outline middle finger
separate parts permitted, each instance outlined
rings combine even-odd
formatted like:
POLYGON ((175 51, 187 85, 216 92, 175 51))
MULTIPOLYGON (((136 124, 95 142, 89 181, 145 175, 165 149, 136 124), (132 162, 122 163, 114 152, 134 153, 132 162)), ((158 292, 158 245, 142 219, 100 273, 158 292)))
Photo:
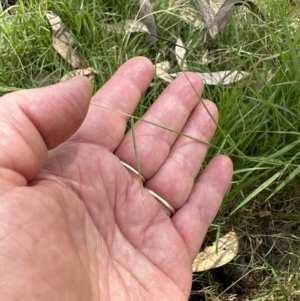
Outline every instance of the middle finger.
MULTIPOLYGON (((180 132, 184 126, 190 115, 193 110, 199 102, 199 97, 203 90, 203 83, 201 79, 196 73, 188 73, 182 74, 169 85, 146 113, 143 117, 143 119, 171 129, 180 132)), ((159 127, 139 120, 135 125, 135 139, 139 160, 141 174, 147 179, 151 178, 158 170, 164 162, 168 156, 171 148, 178 136, 176 133, 163 129, 159 127)), ((133 142, 132 132, 130 130, 125 136, 115 153, 121 160, 137 169, 136 162, 136 155, 133 142)))

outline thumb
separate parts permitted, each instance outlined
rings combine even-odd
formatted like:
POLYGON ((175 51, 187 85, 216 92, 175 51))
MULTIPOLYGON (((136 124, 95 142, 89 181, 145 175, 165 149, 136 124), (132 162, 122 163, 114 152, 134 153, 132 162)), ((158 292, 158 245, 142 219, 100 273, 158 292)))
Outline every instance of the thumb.
POLYGON ((0 178, 9 181, 16 172, 22 175, 27 181, 33 178, 40 170, 44 164, 47 158, 48 150, 54 148, 69 138, 79 127, 85 118, 89 105, 92 94, 92 89, 89 80, 84 77, 78 77, 69 81, 42 88, 28 90, 24 90, 7 94, 0 99, 0 178))

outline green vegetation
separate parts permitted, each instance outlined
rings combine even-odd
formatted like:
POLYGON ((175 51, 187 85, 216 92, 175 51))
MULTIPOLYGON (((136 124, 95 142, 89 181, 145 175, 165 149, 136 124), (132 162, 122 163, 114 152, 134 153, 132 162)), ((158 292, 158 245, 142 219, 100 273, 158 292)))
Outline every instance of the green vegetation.
MULTIPOLYGON (((114 72, 124 62, 129 58, 140 55, 150 58, 153 63, 165 60, 171 61, 171 73, 180 71, 174 52, 176 38, 180 36, 189 51, 186 57, 189 70, 199 72, 231 70, 247 71, 251 74, 241 81, 228 85, 206 86, 203 96, 216 102, 220 112, 219 129, 213 141, 205 164, 214 156, 221 153, 229 155, 234 162, 235 170, 232 184, 221 209, 208 234, 207 242, 214 241, 218 231, 224 234, 234 229, 240 238, 240 251, 231 268, 245 271, 231 278, 224 268, 221 272, 227 280, 217 281, 215 273, 207 272, 196 275, 191 300, 300 300, 300 112, 300 26, 300 6, 287 0, 255 1, 264 16, 264 21, 256 14, 244 7, 239 7, 227 27, 211 42, 203 27, 196 27, 181 16, 190 14, 190 9, 195 7, 192 0, 181 6, 176 6, 174 1, 161 0, 155 1, 154 12, 159 38, 155 45, 147 42, 143 33, 126 34, 109 29, 107 25, 125 24, 127 19, 136 17, 139 9, 138 2, 124 0, 56 1, 52 0, 28 1, 18 1, 17 14, 13 21, 7 12, 0 13, 0 95, 19 89, 36 87, 46 84, 58 82, 63 75, 73 69, 53 48, 51 39, 52 31, 44 13, 49 9, 59 15, 78 43, 77 50, 83 57, 83 67, 93 66, 100 73, 93 77, 94 90, 98 89, 114 72), (233 281, 240 281, 222 293, 233 281), (204 53, 209 49, 208 60, 204 60, 204 53)), ((141 100, 135 114, 139 118, 167 85, 161 79, 155 78, 152 86, 141 100)))

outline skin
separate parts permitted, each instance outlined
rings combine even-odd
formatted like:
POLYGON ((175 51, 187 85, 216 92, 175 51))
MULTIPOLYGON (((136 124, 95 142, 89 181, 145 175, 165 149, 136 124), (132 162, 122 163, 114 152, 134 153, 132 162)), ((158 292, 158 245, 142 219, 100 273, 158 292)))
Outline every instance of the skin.
MULTIPOLYGON (((124 135, 128 118, 122 114, 94 106, 90 102, 131 114, 151 81, 154 72, 152 63, 145 58, 139 57, 127 61, 93 97, 91 85, 85 77, 79 77, 53 86, 16 92, 2 96, 0 103, 0 290, 1 300, 101 301, 142 300, 188 300, 192 278, 191 265, 198 251, 209 226, 214 219, 231 179, 232 173, 232 162, 225 156, 215 157, 207 166, 196 183, 193 183, 207 151, 207 145, 203 144, 143 122, 136 122, 135 132, 142 175, 147 179, 142 195, 138 177, 121 164, 120 159, 136 169, 136 162, 131 133, 124 135), (166 200, 177 210, 171 218, 169 211, 150 195, 146 187, 154 191, 166 200)), ((196 74, 186 73, 170 84, 147 112, 143 118, 209 142, 212 138, 216 127, 194 89, 201 95, 203 88, 202 80, 196 74)), ((205 100, 205 105, 217 121, 218 115, 217 108, 212 102, 205 100)))

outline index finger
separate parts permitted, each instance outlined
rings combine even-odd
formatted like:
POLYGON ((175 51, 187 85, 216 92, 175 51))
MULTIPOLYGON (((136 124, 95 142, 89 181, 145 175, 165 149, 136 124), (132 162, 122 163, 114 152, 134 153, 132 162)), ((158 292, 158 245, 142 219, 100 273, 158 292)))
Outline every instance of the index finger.
POLYGON ((142 57, 135 57, 124 64, 118 69, 112 77, 92 98, 90 107, 86 118, 81 127, 71 139, 76 140, 85 141, 89 143, 100 145, 111 151, 115 150, 123 138, 127 122, 129 117, 125 115, 133 113, 142 95, 148 87, 154 75, 154 67, 149 59, 142 57), (120 112, 126 113, 121 114, 120 112))

